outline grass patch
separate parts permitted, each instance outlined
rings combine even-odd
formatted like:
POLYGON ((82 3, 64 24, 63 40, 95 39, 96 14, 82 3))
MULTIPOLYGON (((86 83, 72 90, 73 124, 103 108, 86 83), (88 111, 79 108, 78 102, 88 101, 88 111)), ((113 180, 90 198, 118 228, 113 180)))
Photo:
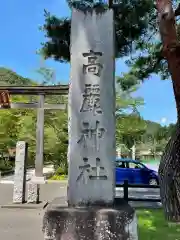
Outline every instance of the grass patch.
POLYGON ((165 220, 163 210, 159 209, 153 210, 146 210, 142 209, 144 210, 136 210, 136 211, 138 218, 138 224, 139 240, 180 240, 180 225, 168 225, 168 222, 165 220))

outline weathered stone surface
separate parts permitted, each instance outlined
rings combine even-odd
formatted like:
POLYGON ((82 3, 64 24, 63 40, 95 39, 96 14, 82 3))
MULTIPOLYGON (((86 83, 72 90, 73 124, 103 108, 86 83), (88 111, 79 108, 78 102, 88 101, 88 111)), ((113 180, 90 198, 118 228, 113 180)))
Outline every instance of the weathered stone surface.
POLYGON ((114 46, 113 11, 109 10, 99 15, 94 11, 85 13, 74 9, 72 13, 71 32, 71 80, 69 94, 69 142, 68 157, 69 163, 68 202, 70 206, 92 204, 96 202, 103 202, 109 204, 113 203, 114 195, 114 162, 116 154, 115 147, 115 97, 114 64, 114 46))
POLYGON ((34 182, 29 182, 28 185, 28 193, 27 202, 30 203, 39 203, 39 200, 40 188, 39 184, 33 183, 34 182))
POLYGON ((26 178, 26 170, 27 152, 27 143, 23 141, 18 141, 16 146, 16 150, 15 169, 14 180, 13 199, 13 203, 21 203, 25 202, 26 178))
POLYGON ((116 206, 109 208, 97 206, 91 207, 83 207, 75 208, 61 207, 58 205, 52 203, 49 206, 44 216, 43 222, 43 226, 44 240, 66 240, 64 239, 73 240, 80 240, 84 239, 89 240, 95 240, 99 239, 104 240, 138 240, 137 231, 137 220, 136 215, 134 211, 127 203, 123 203, 120 207, 116 206))

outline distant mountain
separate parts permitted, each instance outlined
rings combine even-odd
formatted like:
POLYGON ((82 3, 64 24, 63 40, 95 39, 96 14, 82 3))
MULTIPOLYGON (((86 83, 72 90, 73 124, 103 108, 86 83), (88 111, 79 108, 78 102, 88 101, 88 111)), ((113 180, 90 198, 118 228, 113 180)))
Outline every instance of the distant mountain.
POLYGON ((11 70, 6 68, 0 67, 0 86, 12 85, 17 86, 25 86, 32 85, 36 84, 36 82, 31 80, 32 79, 26 78, 25 78, 19 75, 11 70))

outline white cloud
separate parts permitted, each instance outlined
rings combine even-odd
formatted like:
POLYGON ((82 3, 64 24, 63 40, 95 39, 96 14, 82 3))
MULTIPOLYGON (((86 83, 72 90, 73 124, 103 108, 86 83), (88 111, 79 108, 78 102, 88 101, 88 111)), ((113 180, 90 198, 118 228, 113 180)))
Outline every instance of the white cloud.
POLYGON ((162 118, 161 119, 161 123, 163 124, 167 123, 167 119, 168 118, 164 117, 162 118))

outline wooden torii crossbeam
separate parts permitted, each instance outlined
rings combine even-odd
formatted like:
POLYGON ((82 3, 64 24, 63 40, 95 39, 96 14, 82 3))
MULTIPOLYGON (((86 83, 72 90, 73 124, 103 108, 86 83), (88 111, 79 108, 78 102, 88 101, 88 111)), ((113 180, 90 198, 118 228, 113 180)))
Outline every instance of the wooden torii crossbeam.
POLYGON ((24 109, 29 108, 33 108, 37 109, 37 115, 36 138, 36 148, 35 171, 35 176, 38 178, 42 178, 43 180, 43 162, 44 142, 44 110, 47 109, 65 110, 67 109, 67 105, 63 103, 64 104, 46 104, 45 101, 45 96, 48 95, 67 95, 69 90, 69 85, 43 86, 39 86, 35 85, 37 86, 0 86, 0 109, 22 108, 24 109), (22 103, 23 102, 17 103, 11 103, 10 99, 10 95, 36 95, 40 96, 38 102, 22 103))
MULTIPOLYGON (((40 103, 11 103, 10 100, 10 95, 38 95, 42 96, 51 95, 66 95, 68 94, 69 86, 67 85, 58 85, 56 86, 0 86, 0 103, 1 109, 8 108, 39 108, 43 107, 38 104, 40 103)), ((44 103, 43 106, 44 109, 64 109, 66 108, 65 104, 48 104, 44 103)))
POLYGON ((52 85, 46 86, 42 85, 28 86, 14 86, 10 85, 12 86, 0 86, 0 91, 7 91, 12 95, 37 95, 41 94, 50 95, 65 95, 67 94, 69 89, 69 85, 52 85))

